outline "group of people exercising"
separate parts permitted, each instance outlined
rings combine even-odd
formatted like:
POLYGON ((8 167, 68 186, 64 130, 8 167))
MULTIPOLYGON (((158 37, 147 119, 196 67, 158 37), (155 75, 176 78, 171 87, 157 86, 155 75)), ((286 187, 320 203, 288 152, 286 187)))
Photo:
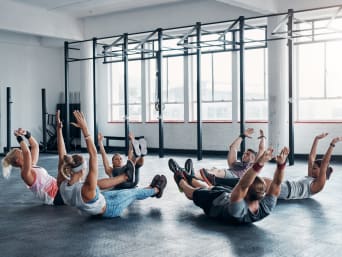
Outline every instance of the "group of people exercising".
MULTIPOLYGON (((56 118, 58 161, 58 173, 56 178, 50 175, 44 168, 37 166, 39 155, 39 145, 30 132, 21 128, 13 131, 21 148, 13 148, 2 160, 3 170, 3 177, 9 178, 12 166, 20 169, 22 179, 35 196, 45 204, 52 205, 69 205, 77 208, 82 213, 108 218, 119 217, 126 208, 136 200, 141 200, 151 197, 161 198, 168 182, 163 174, 156 174, 149 185, 144 188, 137 187, 140 175, 139 170, 144 165, 144 157, 147 153, 146 141, 142 138, 136 140, 132 133, 128 134, 130 142, 127 161, 125 165, 120 154, 114 154, 110 166, 103 143, 103 137, 100 132, 98 136, 99 148, 107 178, 98 179, 98 169, 97 150, 88 129, 87 123, 82 113, 78 111, 73 112, 76 122, 71 124, 81 129, 87 148, 89 156, 88 164, 81 154, 67 154, 62 132, 63 124, 60 118, 60 112, 56 111, 56 118)), ((183 168, 173 158, 168 161, 169 168, 173 173, 175 181, 181 192, 196 205, 203 209, 206 215, 224 221, 243 223, 251 223, 262 219, 270 214, 276 205, 277 199, 302 199, 310 197, 323 189, 333 170, 329 165, 332 153, 336 143, 342 141, 342 137, 333 138, 327 150, 322 159, 316 159, 316 153, 319 140, 325 138, 328 134, 324 133, 315 137, 308 160, 308 176, 298 180, 284 180, 284 172, 289 149, 285 146, 275 158, 276 168, 272 178, 258 176, 265 164, 273 158, 273 149, 265 147, 265 135, 260 129, 258 153, 248 148, 243 154, 240 162, 237 158, 238 149, 243 140, 254 133, 254 129, 248 128, 231 144, 227 157, 229 169, 205 168, 195 171, 191 159, 187 159, 183 168)))

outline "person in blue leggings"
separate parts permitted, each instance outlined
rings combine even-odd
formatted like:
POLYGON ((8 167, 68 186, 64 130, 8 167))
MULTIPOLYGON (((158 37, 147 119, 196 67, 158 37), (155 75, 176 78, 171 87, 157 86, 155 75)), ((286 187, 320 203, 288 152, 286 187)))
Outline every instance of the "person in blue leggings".
MULTIPOLYGON (((82 213, 90 215, 97 215, 107 218, 112 218, 120 216, 125 209, 136 200, 141 200, 155 196, 159 199, 162 195, 167 183, 165 175, 156 175, 149 186, 145 188, 128 189, 119 191, 111 191, 101 192, 98 183, 98 170, 97 151, 88 129, 86 121, 82 113, 78 111, 73 112, 76 121, 73 125, 80 128, 84 137, 89 155, 89 168, 83 156, 79 154, 67 155, 62 132, 62 123, 60 120, 59 110, 56 115, 57 121, 57 140, 59 159, 57 184, 60 183, 60 192, 65 204, 76 207, 82 213)), ((129 181, 133 178, 134 167, 131 163, 132 168, 128 170, 127 175, 129 181)), ((108 178, 109 183, 119 183, 116 178, 108 178)))

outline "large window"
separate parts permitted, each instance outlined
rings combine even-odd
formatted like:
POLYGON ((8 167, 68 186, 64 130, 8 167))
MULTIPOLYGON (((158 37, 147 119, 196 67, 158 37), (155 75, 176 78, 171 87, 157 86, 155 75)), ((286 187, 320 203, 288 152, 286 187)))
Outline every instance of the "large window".
MULTIPOLYGON (((110 121, 124 121, 124 62, 112 63, 112 81, 110 89, 110 121)), ((141 108, 142 104, 141 99, 142 99, 141 92, 141 61, 128 61, 128 85, 129 115, 129 121, 141 121, 141 108)))
MULTIPOLYGON (((166 121, 184 121, 184 60, 183 62, 184 56, 178 57, 163 57, 162 86, 162 90, 163 112, 163 119, 166 121)), ((158 101, 157 87, 156 74, 156 64, 155 60, 150 61, 149 104, 149 120, 152 121, 157 120, 158 115, 158 111, 156 109, 156 104, 158 101)))
MULTIPOLYGON (((201 55, 201 70, 202 116, 202 120, 214 121, 231 120, 232 118, 232 52, 223 52, 219 53, 210 53, 201 55)), ((197 120, 197 96, 196 75, 197 63, 195 60, 192 65, 193 73, 192 102, 192 120, 197 120)))
POLYGON ((312 121, 319 120, 323 121, 336 120, 342 120, 342 74, 341 70, 342 64, 342 41, 333 41, 331 42, 321 42, 299 45, 297 47, 298 54, 297 81, 297 120, 302 121, 312 121))
POLYGON ((245 112, 245 120, 268 120, 267 84, 266 73, 266 52, 267 52, 265 48, 260 48, 258 49, 254 49, 246 50, 245 55, 245 105, 246 103, 245 112))

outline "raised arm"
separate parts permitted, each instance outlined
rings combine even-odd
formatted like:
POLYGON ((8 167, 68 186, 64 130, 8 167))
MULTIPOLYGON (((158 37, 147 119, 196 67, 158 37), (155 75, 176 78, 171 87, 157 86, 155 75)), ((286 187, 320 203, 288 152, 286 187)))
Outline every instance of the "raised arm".
POLYGON ((39 145, 35 138, 32 136, 30 132, 24 129, 20 128, 17 131, 17 133, 21 135, 26 137, 28 140, 29 144, 31 148, 31 157, 32 165, 36 165, 38 161, 39 157, 39 145))
POLYGON ((80 128, 84 137, 89 155, 89 171, 85 181, 82 187, 82 194, 83 200, 88 201, 89 201, 95 198, 96 192, 98 172, 98 168, 97 151, 88 129, 86 121, 83 115, 80 111, 74 111, 73 114, 75 118, 77 123, 72 125, 74 125, 80 128))
POLYGON ((59 159, 58 162, 58 166, 57 183, 58 187, 65 179, 65 178, 62 174, 61 169, 62 171, 64 161, 63 157, 67 154, 65 144, 62 130, 63 126, 63 124, 60 118, 60 110, 57 110, 56 115, 56 123, 57 143, 57 147, 59 159))
POLYGON ((98 142, 99 148, 101 155, 102 159, 106 174, 110 177, 112 177, 112 165, 111 167, 107 158, 107 154, 104 147, 103 142, 103 137, 102 133, 99 133, 98 136, 98 142))
POLYGON ((289 153, 289 149, 286 147, 284 147, 281 151, 279 155, 276 157, 277 167, 274 174, 273 179, 267 192, 267 195, 271 195, 276 197, 279 196, 280 192, 281 184, 283 180, 284 176, 284 172, 286 164, 287 157, 289 153))
POLYGON ((316 136, 314 139, 309 156, 308 161, 308 176, 312 177, 312 170, 314 163, 314 162, 316 159, 317 148, 319 140, 326 137, 329 134, 327 133, 323 133, 321 134, 316 136))
POLYGON ((253 166, 249 168, 239 181, 237 185, 234 188, 231 195, 230 201, 233 202, 238 202, 245 198, 248 192, 249 187, 252 185, 256 177, 259 173, 262 168, 263 168, 264 164, 272 158, 272 154, 273 150, 270 148, 266 150, 254 164, 253 166))
POLYGON ((266 136, 265 138, 264 132, 261 128, 259 131, 260 134, 258 138, 260 140, 259 145, 258 152, 256 158, 256 160, 259 159, 259 158, 265 150, 266 149, 265 146, 266 136))
POLYGON ((128 136, 129 138, 129 144, 128 155, 128 159, 134 161, 133 145, 134 135, 131 131, 128 136))
POLYGON ((323 189, 326 182, 326 171, 329 165, 332 153, 334 149, 336 143, 342 141, 342 137, 335 137, 331 142, 322 160, 320 167, 320 171, 318 176, 311 184, 311 188, 310 186, 311 193, 317 193, 321 191, 323 189))
POLYGON ((17 129, 14 133, 20 146, 23 156, 23 163, 21 167, 21 176, 25 183, 29 186, 33 185, 34 181, 34 175, 33 175, 31 170, 32 166, 32 162, 31 153, 28 147, 21 134, 17 129))
POLYGON ((237 138, 236 138, 230 146, 227 158, 229 168, 232 168, 233 164, 237 161, 237 155, 238 149, 240 146, 242 142, 245 137, 249 137, 250 138, 254 131, 254 129, 253 128, 249 128, 245 130, 243 134, 242 134, 237 138))

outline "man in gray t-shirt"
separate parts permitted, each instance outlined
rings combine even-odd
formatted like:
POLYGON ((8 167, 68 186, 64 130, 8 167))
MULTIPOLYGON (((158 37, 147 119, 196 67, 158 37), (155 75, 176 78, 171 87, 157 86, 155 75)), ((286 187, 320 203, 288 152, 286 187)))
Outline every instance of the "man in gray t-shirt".
POLYGON ((203 184, 196 179, 189 177, 177 163, 172 159, 169 160, 169 167, 174 173, 174 178, 179 188, 182 189, 188 199, 193 200, 194 204, 202 208, 207 215, 214 218, 225 221, 235 221, 241 223, 250 223, 260 220, 269 215, 276 205, 276 199, 280 192, 280 187, 284 174, 284 170, 287 156, 289 152, 286 146, 277 157, 277 167, 271 184, 266 193, 266 184, 262 178, 258 176, 258 174, 266 162, 271 159, 273 150, 269 149, 263 152, 254 165, 249 168, 236 185, 235 187, 230 189, 221 187, 203 188, 203 184))

